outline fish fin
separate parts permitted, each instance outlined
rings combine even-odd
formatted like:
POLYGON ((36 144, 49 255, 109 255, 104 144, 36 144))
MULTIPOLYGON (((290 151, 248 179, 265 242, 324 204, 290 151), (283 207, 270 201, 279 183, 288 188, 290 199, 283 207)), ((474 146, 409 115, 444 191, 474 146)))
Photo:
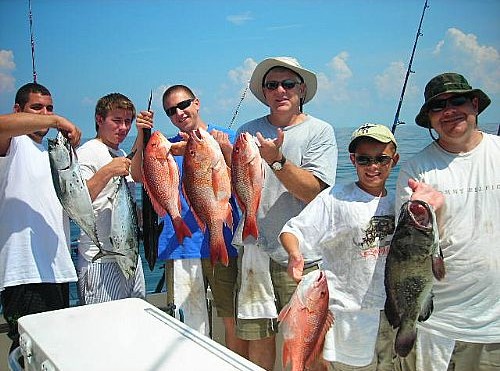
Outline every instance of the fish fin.
POLYGON ((395 328, 399 327, 401 319, 395 307, 393 299, 390 294, 387 294, 385 303, 384 308, 384 312, 388 321, 391 325, 394 329, 395 328))
POLYGON ((202 231, 204 234, 206 230, 206 225, 198 216, 192 205, 187 193, 183 181, 182 186, 182 191, 188 205, 198 225, 202 231))
POLYGON ((401 357, 405 357, 409 354, 415 343, 416 337, 416 332, 415 323, 411 321, 404 321, 401 326, 397 333, 395 341, 395 350, 397 354, 401 357))
POLYGON ((211 241, 210 244, 210 257, 212 266, 214 267, 217 261, 220 261, 223 266, 227 267, 229 263, 229 260, 226 246, 224 240, 219 241, 219 239, 216 240, 218 241, 211 241))
POLYGON ((146 180, 143 184, 144 187, 155 212, 161 217, 164 217, 167 213, 167 212, 154 197, 151 190, 146 180))
POLYGON ((253 214, 249 216, 247 211, 245 215, 244 227, 242 232, 242 236, 243 242, 250 235, 252 235, 256 240, 258 237, 258 230, 257 225, 256 216, 257 215, 253 214))
POLYGON ((329 310, 328 310, 322 327, 319 332, 317 337, 317 341, 314 347, 305 362, 306 369, 318 362, 322 360, 321 353, 322 355, 325 339, 326 334, 332 325, 333 325, 334 319, 333 313, 329 310))
POLYGON ((175 218, 172 218, 172 221, 177 238, 179 244, 182 244, 185 237, 192 237, 192 233, 191 231, 184 221, 184 220, 179 216, 175 218))
POLYGON ((425 299, 424 301, 418 317, 418 321, 422 322, 427 320, 429 318, 433 311, 433 293, 431 292, 425 299))
POLYGON ((228 201, 227 206, 227 213, 225 219, 225 224, 229 226, 230 229, 234 228, 233 227, 233 226, 232 207, 230 203, 228 201))
POLYGON ((245 205, 241 199, 240 198, 233 185, 233 194, 235 195, 235 199, 236 199, 238 205, 243 213, 246 213, 246 209, 245 205))
POLYGON ((291 307, 290 303, 291 301, 290 299, 290 302, 285 305, 280 312, 277 319, 278 322, 282 322, 286 317, 291 307))
POLYGON ((445 268, 443 256, 441 249, 439 247, 438 251, 439 251, 437 255, 433 255, 432 258, 432 271, 434 276, 437 280, 441 280, 444 278, 445 274, 445 268))
POLYGON ((287 342, 284 342, 283 346, 282 359, 283 370, 285 370, 286 369, 288 364, 292 362, 292 352, 289 348, 289 346, 287 342))
POLYGON ((103 249, 99 249, 101 250, 92 258, 92 262, 94 262, 100 258, 101 258, 104 256, 110 256, 114 255, 119 256, 124 256, 122 253, 111 251, 103 249))

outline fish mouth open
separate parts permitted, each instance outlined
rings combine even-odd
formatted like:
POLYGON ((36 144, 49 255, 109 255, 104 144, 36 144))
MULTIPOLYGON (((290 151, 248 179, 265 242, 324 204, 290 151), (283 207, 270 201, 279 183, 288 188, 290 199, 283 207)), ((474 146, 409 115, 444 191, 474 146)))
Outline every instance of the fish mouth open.
POLYGON ((431 221, 429 205, 422 201, 418 200, 413 200, 408 205, 408 212, 411 219, 416 228, 423 230, 428 230, 432 229, 432 225, 431 221))
POLYGON ((195 129, 190 132, 190 136, 194 141, 198 142, 202 142, 203 140, 203 138, 200 130, 199 129, 195 129))

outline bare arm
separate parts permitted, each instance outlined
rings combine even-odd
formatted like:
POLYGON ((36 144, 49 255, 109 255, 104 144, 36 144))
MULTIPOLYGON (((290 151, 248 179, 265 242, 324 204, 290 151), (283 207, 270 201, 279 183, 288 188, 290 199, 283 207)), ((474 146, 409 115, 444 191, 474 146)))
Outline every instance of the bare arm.
POLYGON ((34 132, 51 128, 56 128, 65 133, 73 146, 76 146, 80 143, 81 133, 80 129, 75 125, 64 117, 56 115, 46 115, 18 112, 20 113, 15 113, 0 115, 0 155, 5 155, 10 145, 10 140, 12 137, 34 133, 34 132))
MULTIPOLYGON (((308 203, 314 199, 328 185, 318 178, 311 172, 301 168, 287 160, 282 169, 274 172, 277 177, 292 195, 304 202, 308 203)), ((261 157, 269 164, 282 158, 282 154, 280 149, 284 138, 283 130, 277 129, 277 139, 266 139, 258 132, 256 136, 259 141, 261 157)))
POLYGON ((299 249, 299 242, 296 236, 289 232, 284 232, 280 234, 279 238, 282 245, 287 252, 289 256, 288 265, 287 271, 289 276, 297 282, 299 282, 302 278, 304 266, 304 260, 302 255, 299 249))
POLYGON ((93 202, 108 183, 114 176, 127 176, 129 173, 129 168, 131 165, 131 160, 125 157, 117 157, 112 159, 112 161, 98 170, 92 177, 87 180, 87 186, 92 202, 93 202))
POLYGON ((151 129, 153 126, 153 119, 154 113, 151 111, 141 111, 137 116, 136 122, 137 132, 137 136, 132 149, 137 151, 132 159, 130 172, 132 177, 135 182, 142 182, 142 166, 143 160, 144 138, 144 134, 143 129, 151 129))

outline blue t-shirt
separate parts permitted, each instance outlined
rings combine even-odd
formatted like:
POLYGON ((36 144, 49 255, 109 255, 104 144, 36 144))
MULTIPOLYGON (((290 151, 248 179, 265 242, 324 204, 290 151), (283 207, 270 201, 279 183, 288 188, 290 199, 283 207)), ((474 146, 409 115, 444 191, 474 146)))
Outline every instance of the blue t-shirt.
MULTIPOLYGON (((171 218, 167 215, 163 218, 164 226, 159 238, 158 249, 158 260, 201 258, 210 258, 209 233, 207 228, 203 234, 182 192, 182 184, 180 184, 181 214, 182 217, 192 233, 192 237, 185 237, 183 243, 179 245, 172 223, 171 218)), ((233 236, 233 232, 239 224, 239 214, 236 202, 233 196, 230 197, 230 203, 232 208, 233 226, 233 230, 225 225, 223 231, 229 257, 237 256, 237 251, 231 244, 233 236)), ((227 129, 211 125, 207 129, 207 131, 215 129, 229 134, 229 141, 233 144, 236 138, 235 132, 227 129)), ((181 179, 183 170, 183 156, 174 156, 175 160, 178 165, 181 179)), ((173 143, 183 140, 180 134, 167 139, 173 143)))

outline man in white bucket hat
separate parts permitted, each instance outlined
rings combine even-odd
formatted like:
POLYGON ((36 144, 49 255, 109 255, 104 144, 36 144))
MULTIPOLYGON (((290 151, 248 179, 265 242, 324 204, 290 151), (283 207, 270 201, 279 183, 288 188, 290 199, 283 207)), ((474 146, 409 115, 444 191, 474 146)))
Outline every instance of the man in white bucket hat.
MULTIPOLYGON (((289 300, 297 285, 287 273, 288 255, 279 242, 278 235, 284 225, 291 217, 295 216, 322 190, 334 184, 337 164, 337 148, 333 127, 329 124, 303 112, 303 105, 313 98, 317 89, 317 79, 314 73, 302 67, 294 57, 275 57, 263 60, 256 67, 250 80, 250 89, 257 99, 269 107, 269 114, 246 123, 239 128, 237 135, 246 131, 257 138, 261 157, 269 165, 264 167, 264 183, 257 217, 258 237, 250 236, 242 240, 242 221, 234 235, 233 244, 240 247, 240 267, 239 271, 237 335, 248 342, 248 359, 268 370, 273 369, 276 355, 275 335, 277 331, 277 314, 289 300)), ((304 267, 304 274, 317 268, 321 257, 317 252, 304 252, 304 261, 294 262, 297 267, 304 267)))

